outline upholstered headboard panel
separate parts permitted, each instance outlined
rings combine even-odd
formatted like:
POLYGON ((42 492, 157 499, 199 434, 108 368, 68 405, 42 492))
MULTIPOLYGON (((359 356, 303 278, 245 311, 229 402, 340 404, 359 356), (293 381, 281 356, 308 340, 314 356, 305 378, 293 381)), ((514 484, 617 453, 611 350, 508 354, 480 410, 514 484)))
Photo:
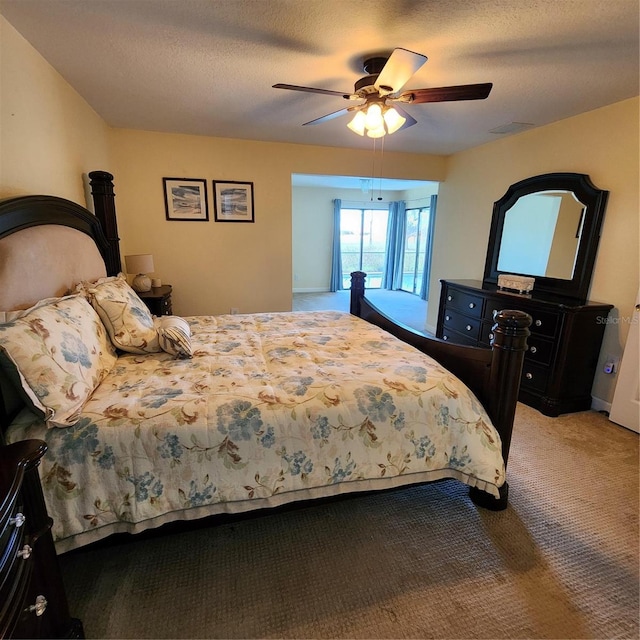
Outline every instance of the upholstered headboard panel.
MULTIPOLYGON (((114 265, 120 264, 116 237, 112 247, 105 237, 98 219, 86 209, 68 200, 51 196, 24 196, 0 200, 0 311, 9 311, 29 307, 40 299, 63 295, 80 280, 97 278, 109 274, 104 265, 111 252, 118 259, 112 261, 114 265)), ((4 429, 22 406, 21 397, 0 370, 0 444, 4 429)))
POLYGON ((28 307, 42 298, 63 295, 79 281, 85 279, 95 279, 106 274, 105 259, 109 252, 109 245, 97 218, 85 208, 71 201, 52 196, 23 196, 0 200, 0 311, 8 311, 28 307))
POLYGON ((66 226, 44 225, 23 229, 0 240, 0 311, 24 309, 45 298, 64 295, 82 280, 95 280, 106 275, 106 270, 104 261, 94 241, 88 236, 80 231, 66 226))

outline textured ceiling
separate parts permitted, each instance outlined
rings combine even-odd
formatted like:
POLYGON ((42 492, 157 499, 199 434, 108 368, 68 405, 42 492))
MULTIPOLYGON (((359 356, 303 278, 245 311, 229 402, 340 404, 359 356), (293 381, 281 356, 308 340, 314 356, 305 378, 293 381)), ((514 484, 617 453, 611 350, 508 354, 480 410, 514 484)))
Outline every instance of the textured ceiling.
POLYGON ((493 90, 487 100, 406 106, 419 124, 385 138, 385 150, 449 154, 501 137, 489 130, 514 122, 543 125, 638 95, 638 0, 0 0, 0 12, 84 98, 110 126, 247 139, 370 149, 372 142, 347 130, 348 115, 318 125, 301 127, 302 123, 348 106, 341 97, 272 89, 276 82, 351 92, 355 81, 363 76, 362 59, 400 46, 427 55, 429 60, 406 85, 406 89, 493 82, 493 90))

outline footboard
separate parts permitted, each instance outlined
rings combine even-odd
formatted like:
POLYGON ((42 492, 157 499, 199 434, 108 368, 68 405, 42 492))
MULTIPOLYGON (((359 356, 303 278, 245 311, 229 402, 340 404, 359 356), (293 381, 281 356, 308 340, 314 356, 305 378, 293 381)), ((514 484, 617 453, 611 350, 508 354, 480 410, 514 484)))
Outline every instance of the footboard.
MULTIPOLYGON (((491 349, 453 344, 434 337, 429 337, 393 320, 378 309, 365 298, 365 273, 357 271, 351 274, 351 301, 350 310, 352 314, 380 327, 433 358, 464 382, 474 393, 483 405, 501 437, 503 460, 507 464, 524 355, 526 351, 531 317, 524 312, 512 310, 499 311, 495 316, 494 337, 491 349)), ((498 501, 482 492, 471 490, 472 499, 483 506, 496 509, 505 508, 508 488, 505 482, 502 499, 498 501)))

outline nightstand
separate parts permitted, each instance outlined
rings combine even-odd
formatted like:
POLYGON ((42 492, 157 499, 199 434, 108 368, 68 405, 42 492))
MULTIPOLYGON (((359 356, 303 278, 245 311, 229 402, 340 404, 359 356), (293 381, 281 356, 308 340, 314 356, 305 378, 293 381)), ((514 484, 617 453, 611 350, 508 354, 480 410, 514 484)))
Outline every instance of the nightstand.
POLYGON ((168 315, 172 315, 172 304, 171 299, 172 289, 172 285, 161 285, 163 286, 153 288, 147 292, 138 293, 139 296, 149 309, 152 314, 156 316, 168 315))
POLYGON ((37 468, 47 448, 45 442, 38 440, 28 440, 0 447, 0 638, 83 638, 84 634, 81 622, 70 617, 63 581, 51 533, 52 520, 47 513, 37 468))

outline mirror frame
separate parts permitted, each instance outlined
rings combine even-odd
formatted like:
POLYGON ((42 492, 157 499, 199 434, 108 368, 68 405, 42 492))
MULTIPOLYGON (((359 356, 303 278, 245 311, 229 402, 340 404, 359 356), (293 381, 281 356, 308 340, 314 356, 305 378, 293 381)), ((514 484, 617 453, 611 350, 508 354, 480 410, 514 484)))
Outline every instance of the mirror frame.
POLYGON ((536 192, 553 190, 564 191, 572 191, 585 207, 581 238, 578 247, 572 280, 535 276, 534 294, 541 292, 586 300, 591 280, 605 211, 609 192, 595 187, 587 174, 569 173, 550 173, 527 178, 510 186, 504 196, 494 203, 485 267, 483 283, 497 285, 498 274, 511 272, 500 271, 497 267, 505 217, 507 212, 519 198, 536 192))

